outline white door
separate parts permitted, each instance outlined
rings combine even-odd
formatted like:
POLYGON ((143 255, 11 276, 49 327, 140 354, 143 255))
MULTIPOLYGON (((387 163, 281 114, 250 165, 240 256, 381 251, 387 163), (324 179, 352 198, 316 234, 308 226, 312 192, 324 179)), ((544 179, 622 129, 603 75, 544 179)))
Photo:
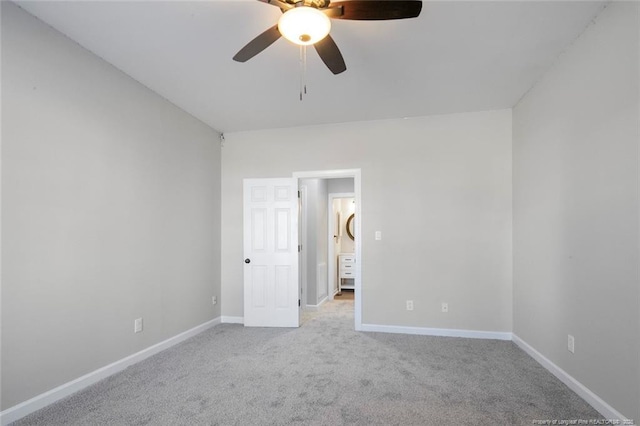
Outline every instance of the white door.
POLYGON ((244 326, 277 327, 299 327, 298 266, 298 195, 295 178, 279 178, 275 179, 244 179, 244 326))

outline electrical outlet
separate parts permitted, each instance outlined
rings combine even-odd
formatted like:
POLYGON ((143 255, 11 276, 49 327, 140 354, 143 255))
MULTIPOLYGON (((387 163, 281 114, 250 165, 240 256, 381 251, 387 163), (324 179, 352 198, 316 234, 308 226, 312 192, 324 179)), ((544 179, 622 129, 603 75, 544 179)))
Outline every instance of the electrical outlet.
POLYGON ((217 304, 217 298, 216 296, 212 296, 212 304, 215 305, 217 304))
POLYGON ((412 300, 407 300, 406 303, 406 310, 411 311, 414 309, 413 302, 412 300))
POLYGON ((444 313, 448 313, 448 303, 444 302, 441 305, 441 311, 444 313))
POLYGON ((134 320, 134 333, 139 333, 143 331, 143 318, 139 318, 134 320))
POLYGON ((568 349, 571 353, 574 353, 575 349, 575 341, 574 336, 570 335, 568 335, 567 345, 568 349))

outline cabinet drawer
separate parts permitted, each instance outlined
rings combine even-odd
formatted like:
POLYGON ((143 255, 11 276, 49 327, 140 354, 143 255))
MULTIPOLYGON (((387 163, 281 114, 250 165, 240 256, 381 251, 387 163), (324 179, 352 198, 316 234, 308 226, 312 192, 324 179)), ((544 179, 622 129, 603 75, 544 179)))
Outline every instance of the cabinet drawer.
POLYGON ((355 263, 355 256, 349 255, 342 255, 341 254, 340 259, 341 264, 354 263, 355 263))
POLYGON ((353 270, 341 270, 340 273, 340 278, 355 278, 355 271, 353 270))
POLYGON ((343 263, 340 265, 340 269, 343 270, 354 270, 355 268, 355 264, 351 263, 343 263))

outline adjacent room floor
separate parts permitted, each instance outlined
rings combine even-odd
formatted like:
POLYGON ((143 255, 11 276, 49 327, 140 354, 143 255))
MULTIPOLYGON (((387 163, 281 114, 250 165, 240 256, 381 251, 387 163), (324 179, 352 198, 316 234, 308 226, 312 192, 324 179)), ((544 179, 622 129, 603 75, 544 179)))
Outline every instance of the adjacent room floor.
POLYGON ((595 410, 511 342, 503 341, 354 332, 353 300, 335 300, 323 305, 319 311, 308 313, 302 327, 295 329, 246 328, 235 324, 220 325, 123 371, 79 393, 16 422, 20 425, 169 425, 280 425, 293 424, 316 425, 461 425, 470 424, 531 425, 534 420, 561 420, 602 418, 595 410))
POLYGON ((355 296, 355 291, 353 290, 342 290, 342 292, 338 294, 337 294, 333 297, 337 300, 354 300, 355 296))

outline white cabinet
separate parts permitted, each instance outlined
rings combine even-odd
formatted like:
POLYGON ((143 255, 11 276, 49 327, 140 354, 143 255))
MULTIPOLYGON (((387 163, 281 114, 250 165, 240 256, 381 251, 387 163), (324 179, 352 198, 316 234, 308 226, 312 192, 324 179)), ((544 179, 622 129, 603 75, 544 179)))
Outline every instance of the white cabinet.
POLYGON ((355 284, 356 270, 355 265, 356 259, 354 254, 340 254, 338 257, 338 292, 340 293, 342 289, 355 289, 354 282, 355 284), (346 279, 350 279, 350 281, 342 281, 346 279))

